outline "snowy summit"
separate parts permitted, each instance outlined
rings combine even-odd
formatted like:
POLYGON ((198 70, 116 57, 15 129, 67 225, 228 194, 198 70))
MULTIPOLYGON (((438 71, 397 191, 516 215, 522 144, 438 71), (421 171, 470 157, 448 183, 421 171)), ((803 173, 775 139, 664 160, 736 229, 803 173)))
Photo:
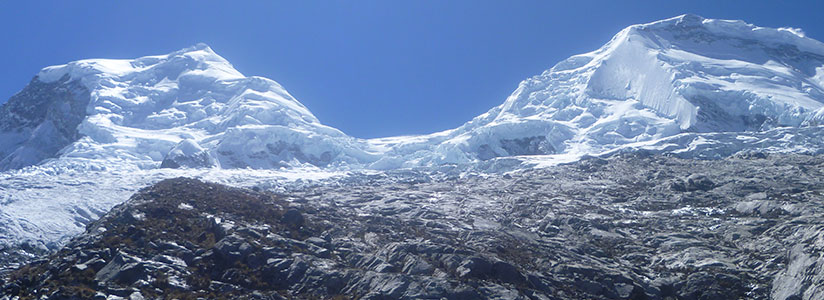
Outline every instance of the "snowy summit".
POLYGON ((168 167, 273 168, 305 166, 340 169, 387 169, 448 164, 469 164, 504 157, 573 160, 579 157, 640 148, 714 157, 752 150, 799 149, 816 152, 818 131, 809 129, 824 121, 824 45, 796 29, 759 27, 739 21, 705 19, 693 14, 627 27, 596 51, 570 57, 539 75, 524 81, 505 102, 460 127, 429 135, 361 140, 324 125, 278 83, 265 78, 244 76, 204 43, 166 55, 144 57, 131 60, 91 59, 43 69, 29 85, 3 106, 0 118, 0 136, 7 142, 0 145, 0 170, 17 169, 53 159, 99 164, 124 163, 145 168, 168 167), (769 139, 791 133, 800 146, 769 139), (724 139, 735 145, 720 149, 703 140, 724 139), (802 128, 789 133, 787 128, 802 128))
POLYGON ((52 157, 123 161, 151 168, 156 166, 171 154, 175 159, 185 150, 208 150, 207 159, 189 167, 207 167, 218 165, 228 168, 248 167, 272 168, 290 164, 310 163, 321 166, 329 164, 334 158, 340 161, 355 161, 365 156, 355 140, 335 129, 322 125, 312 113, 274 81, 260 77, 246 77, 204 43, 166 55, 144 57, 132 60, 97 59, 76 61, 65 65, 48 67, 42 70, 25 89, 9 100, 0 119, 4 139, 12 142, 0 145, 0 169, 13 169, 35 164, 52 157))
MULTIPOLYGON (((572 158, 603 153, 622 148, 664 141, 669 137, 692 141, 701 137, 700 133, 721 132, 767 132, 776 128, 813 126, 821 123, 824 110, 824 44, 788 30, 758 27, 741 21, 703 19, 694 15, 684 15, 675 18, 628 27, 617 34, 604 46, 593 52, 572 56, 539 75, 524 81, 504 103, 454 130, 393 144, 394 150, 402 155, 418 151, 414 157, 426 162, 445 163, 463 163, 505 156, 547 154, 559 154, 572 158)), ((722 149, 725 153, 751 149, 754 145, 737 142, 735 134, 719 138, 733 138, 734 149, 722 149)), ((668 149, 665 142, 655 149, 668 149)))

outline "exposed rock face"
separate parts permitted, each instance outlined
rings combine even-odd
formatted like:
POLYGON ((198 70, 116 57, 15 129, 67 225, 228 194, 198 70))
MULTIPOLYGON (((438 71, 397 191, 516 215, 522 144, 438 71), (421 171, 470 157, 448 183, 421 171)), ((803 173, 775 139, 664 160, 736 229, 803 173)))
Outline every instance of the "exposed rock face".
POLYGON ((89 91, 77 81, 71 81, 67 75, 54 82, 48 83, 41 82, 35 77, 27 87, 9 99, 9 101, 0 107, 0 155, 0 171, 25 167, 55 156, 60 149, 78 140, 81 136, 78 131, 78 127, 86 116, 86 109, 89 102, 89 91))
POLYGON ((411 171, 351 176, 317 184, 281 186, 278 194, 266 194, 187 179, 166 180, 143 190, 96 222, 60 252, 6 275, 0 285, 6 297, 90 298, 95 297, 170 298, 323 299, 819 299, 822 292, 821 244, 824 239, 824 157, 796 155, 748 155, 713 161, 689 160, 638 153, 498 176, 452 176, 411 171))

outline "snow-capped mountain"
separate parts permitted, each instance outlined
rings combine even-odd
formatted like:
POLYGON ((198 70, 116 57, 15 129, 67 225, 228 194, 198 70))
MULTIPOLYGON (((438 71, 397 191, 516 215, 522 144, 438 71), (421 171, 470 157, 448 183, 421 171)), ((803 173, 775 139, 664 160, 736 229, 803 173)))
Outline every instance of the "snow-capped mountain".
POLYGON ((44 68, 25 89, 10 99, 0 116, 0 133, 5 141, 0 148, 0 170, 24 167, 52 157, 124 161, 150 168, 159 166, 165 158, 167 166, 207 167, 217 165, 227 168, 275 168, 281 166, 307 164, 323 166, 339 162, 357 162, 372 158, 358 142, 338 130, 321 124, 315 116, 276 82, 262 77, 246 77, 206 45, 201 44, 166 55, 144 57, 132 60, 95 59, 44 68))
POLYGON ((165 55, 126 60, 94 59, 45 68, 28 85, 0 108, 0 208, 0 255, 4 246, 28 243, 34 248, 53 249, 141 187, 169 177, 186 176, 237 186, 271 186, 298 179, 344 176, 346 172, 462 164, 469 170, 503 171, 576 160, 587 155, 604 155, 637 150, 671 153, 682 157, 717 158, 750 151, 824 153, 824 44, 804 36, 799 30, 763 28, 738 21, 704 19, 691 14, 626 28, 598 50, 568 58, 539 75, 524 81, 505 102, 457 128, 432 134, 361 140, 325 125, 277 83, 265 78, 244 76, 204 44, 165 55))
MULTIPOLYGON (((695 139, 711 132, 762 132, 779 128, 816 126, 824 121, 824 44, 804 36, 801 30, 762 28, 739 21, 703 19, 692 14, 626 28, 595 52, 572 56, 539 75, 524 81, 504 103, 458 128, 429 135, 360 140, 324 125, 276 82, 260 77, 246 77, 232 67, 230 63, 202 44, 163 56, 152 56, 129 60, 83 60, 43 69, 29 85, 2 107, 0 134, 6 142, 0 145, 0 170, 14 169, 39 163, 48 158, 123 162, 144 168, 169 167, 273 168, 304 165, 342 169, 387 169, 448 164, 469 164, 501 157, 547 155, 573 160, 584 155, 597 155, 625 148, 636 148, 684 133, 695 139)), ((824 148, 814 143, 809 150, 816 153, 824 148)), ((753 149, 744 147, 731 152, 753 149)))
POLYGON ((403 161, 405 165, 451 163, 463 163, 515 155, 560 154, 574 157, 600 153, 686 133, 694 138, 708 132, 758 132, 780 127, 797 127, 819 125, 824 118, 824 43, 805 37, 800 30, 763 28, 739 21, 705 19, 694 15, 684 15, 675 18, 628 27, 617 34, 604 46, 593 52, 572 56, 539 75, 524 81, 504 103, 456 129, 426 136, 372 140, 373 144, 391 149, 383 160, 388 166, 403 161))

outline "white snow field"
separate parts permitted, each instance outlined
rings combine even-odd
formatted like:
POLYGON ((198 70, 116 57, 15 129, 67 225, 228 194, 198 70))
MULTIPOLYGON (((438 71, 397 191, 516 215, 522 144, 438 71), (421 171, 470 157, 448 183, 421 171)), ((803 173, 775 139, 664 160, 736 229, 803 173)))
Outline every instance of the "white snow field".
POLYGON ((144 57, 130 60, 92 59, 44 68, 30 84, 0 108, 0 219, 0 248, 27 242, 35 247, 53 249, 139 188, 167 177, 190 176, 233 185, 252 186, 292 180, 345 176, 350 171, 377 170, 454 165, 490 172, 549 166, 592 156, 639 150, 667 153, 684 157, 715 158, 743 152, 792 152, 823 153, 824 97, 824 45, 796 29, 759 27, 740 21, 703 19, 692 14, 625 28, 597 51, 570 57, 541 74, 524 81, 505 102, 457 128, 427 135, 358 140, 322 123, 278 83, 262 77, 244 76, 203 43, 166 55, 144 57))

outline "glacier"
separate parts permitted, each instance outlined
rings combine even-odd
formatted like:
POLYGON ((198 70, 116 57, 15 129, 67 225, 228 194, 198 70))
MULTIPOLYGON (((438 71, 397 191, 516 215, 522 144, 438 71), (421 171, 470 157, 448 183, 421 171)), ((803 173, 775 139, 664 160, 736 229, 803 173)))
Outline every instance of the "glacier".
MULTIPOLYGON (((43 69, 23 92, 12 98, 7 106, 13 107, 28 104, 39 109, 57 105, 31 101, 53 97, 50 93, 37 92, 38 86, 61 83, 84 91, 74 96, 74 103, 89 103, 82 109, 73 111, 74 116, 83 120, 76 127, 75 139, 57 151, 46 151, 40 156, 26 155, 22 149, 50 150, 52 143, 36 141, 49 138, 26 133, 45 131, 44 135, 49 137, 48 120, 32 120, 26 124, 5 126, 3 134, 22 133, 11 137, 23 145, 8 150, 0 149, 6 163, 0 164, 0 170, 18 168, 39 163, 44 159, 53 157, 84 159, 103 163, 122 161, 145 168, 155 168, 176 145, 187 139, 194 146, 209 149, 210 160, 225 168, 252 168, 265 169, 306 164, 324 166, 331 164, 374 160, 374 154, 364 151, 363 142, 347 136, 338 130, 321 124, 315 116, 276 82, 262 77, 245 77, 204 43, 166 55, 144 57, 132 60, 99 59, 83 60, 43 69)), ((0 120, 11 119, 15 115, 7 114, 0 120)))
MULTIPOLYGON (((598 50, 568 58, 538 76, 525 80, 505 102, 456 129, 430 135, 404 139, 380 139, 371 144, 390 148, 384 161, 403 161, 403 166, 449 163, 470 163, 494 158, 528 155, 552 155, 559 159, 605 154, 640 143, 659 140, 687 133, 739 132, 744 135, 781 128, 815 127, 821 123, 824 112, 824 44, 789 30, 759 27, 739 21, 705 19, 694 15, 684 15, 675 18, 627 27, 598 50)), ((811 152, 820 151, 820 145, 812 145, 811 152)), ((736 150, 755 150, 746 146, 736 150)))
POLYGON ((630 151, 656 152, 688 158, 714 159, 737 154, 768 152, 824 153, 824 44, 791 29, 758 27, 741 21, 706 19, 691 14, 625 28, 599 49, 565 59, 541 74, 523 81, 503 103, 459 127, 426 135, 360 139, 324 124, 277 82, 261 77, 243 75, 204 43, 165 55, 148 56, 135 59, 88 59, 42 69, 29 85, 0 108, 0 249, 23 243, 44 251, 54 249, 141 187, 171 177, 186 176, 238 186, 275 186, 291 182, 418 167, 434 171, 459 170, 465 174, 507 172, 566 163, 592 156, 607 156, 630 151))

